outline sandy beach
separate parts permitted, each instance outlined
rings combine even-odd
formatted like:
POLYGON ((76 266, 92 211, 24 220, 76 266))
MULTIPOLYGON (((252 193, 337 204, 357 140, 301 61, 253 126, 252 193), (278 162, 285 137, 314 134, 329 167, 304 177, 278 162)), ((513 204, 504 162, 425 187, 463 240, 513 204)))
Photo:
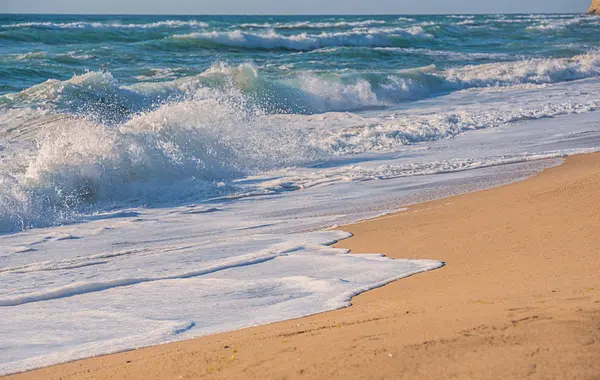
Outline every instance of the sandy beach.
POLYGON ((397 281, 354 298, 351 307, 333 312, 186 341, 84 360, 6 377, 12 379, 181 379, 208 378, 249 379, 336 378, 371 379, 600 379, 600 235, 597 230, 600 225, 600 154, 569 157, 565 164, 545 171, 527 180, 501 187, 412 206, 405 212, 342 228, 355 236, 337 244, 356 253, 382 252, 391 257, 441 259, 447 264, 441 269, 397 281))

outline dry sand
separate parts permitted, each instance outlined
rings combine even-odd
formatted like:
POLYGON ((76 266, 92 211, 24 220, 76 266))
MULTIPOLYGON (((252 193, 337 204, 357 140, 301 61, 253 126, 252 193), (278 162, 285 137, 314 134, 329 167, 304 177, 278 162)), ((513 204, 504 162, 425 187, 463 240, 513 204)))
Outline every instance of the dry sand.
POLYGON ((600 379, 600 154, 570 157, 566 164, 546 171, 528 180, 498 188, 417 205, 402 213, 346 227, 355 237, 337 244, 357 252, 382 252, 392 257, 441 259, 448 263, 444 268, 404 279, 356 297, 350 308, 299 319, 155 347, 80 361, 17 375, 14 379, 173 379, 216 378, 239 379, 479 379, 600 379))

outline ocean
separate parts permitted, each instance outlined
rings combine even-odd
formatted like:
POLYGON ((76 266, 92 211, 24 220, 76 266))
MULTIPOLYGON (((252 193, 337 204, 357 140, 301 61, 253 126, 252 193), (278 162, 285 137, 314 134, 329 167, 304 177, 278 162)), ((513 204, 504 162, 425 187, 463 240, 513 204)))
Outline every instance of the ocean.
POLYGON ((600 82, 599 17, 572 14, 357 16, 146 16, 0 15, 0 318, 0 375, 91 356, 184 339, 346 307, 354 295, 409 275, 442 267, 434 252, 423 252, 423 260, 393 260, 379 254, 355 255, 328 245, 350 236, 334 227, 398 211, 411 204, 514 182, 559 163, 565 155, 600 151, 600 82))

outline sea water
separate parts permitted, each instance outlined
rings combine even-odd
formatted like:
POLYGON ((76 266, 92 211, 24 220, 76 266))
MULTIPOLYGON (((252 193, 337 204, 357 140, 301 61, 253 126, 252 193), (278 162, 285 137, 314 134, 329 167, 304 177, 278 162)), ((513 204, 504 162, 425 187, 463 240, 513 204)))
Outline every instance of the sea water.
POLYGON ((353 295, 409 275, 441 267, 441 252, 422 252, 422 260, 393 260, 377 254, 355 255, 327 246, 350 235, 330 228, 396 211, 414 203, 517 181, 559 162, 561 156, 596 151, 600 146, 600 53, 597 40, 600 18, 577 15, 324 16, 82 16, 0 15, 0 336, 0 375, 81 358, 287 319, 348 306, 353 295))

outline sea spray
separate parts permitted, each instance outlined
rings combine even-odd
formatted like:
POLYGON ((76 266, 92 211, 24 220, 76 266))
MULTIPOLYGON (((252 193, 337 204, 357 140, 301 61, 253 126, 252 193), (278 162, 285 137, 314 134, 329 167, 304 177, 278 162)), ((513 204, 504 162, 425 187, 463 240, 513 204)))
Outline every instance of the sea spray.
MULTIPOLYGON (((10 51, 1 58, 0 79, 10 72, 23 80, 17 83, 0 81, 0 132, 7 143, 2 145, 0 198, 1 232, 77 221, 89 213, 120 207, 149 206, 226 196, 243 196, 265 193, 264 187, 239 187, 237 181, 249 175, 308 166, 356 155, 394 151, 403 147, 456 137, 468 131, 498 127, 521 121, 596 110, 598 99, 567 84, 572 81, 593 80, 600 74, 600 54, 585 41, 589 32, 597 27, 597 19, 570 15, 471 16, 458 15, 429 17, 318 17, 306 19, 268 18, 249 19, 196 17, 174 18, 96 17, 79 19, 75 16, 16 20, 8 16, 0 20, 1 37, 10 51), (531 97, 517 108, 509 101, 475 107, 469 98, 493 97, 492 92, 508 97, 528 90, 553 93, 553 99, 531 97), (512 40, 518 33, 543 40, 553 33, 562 41, 551 55, 539 50, 526 39, 519 39, 521 47, 493 47, 495 42, 512 40), (27 45, 34 40, 44 44, 43 48, 27 45), (565 88, 561 95, 552 91, 554 86, 565 88), (145 61, 147 56, 154 56, 156 62, 145 61), (436 98, 446 103, 436 107, 436 98), (432 107, 428 113, 418 109, 432 107)), ((270 192, 304 188, 314 177, 280 179, 270 192)), ((404 168, 393 168, 390 172, 403 172, 404 168)))

